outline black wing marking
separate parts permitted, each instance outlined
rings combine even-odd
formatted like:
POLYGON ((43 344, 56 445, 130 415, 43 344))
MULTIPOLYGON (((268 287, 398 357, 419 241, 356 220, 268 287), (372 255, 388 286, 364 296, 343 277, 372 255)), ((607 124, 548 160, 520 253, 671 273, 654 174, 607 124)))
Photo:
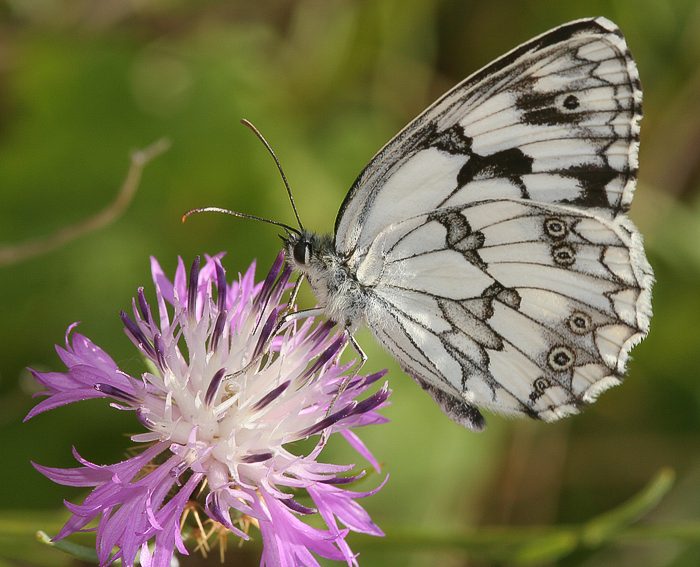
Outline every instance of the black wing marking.
POLYGON ((612 219, 624 213, 630 203, 636 179, 641 93, 636 67, 619 30, 610 21, 601 18, 571 22, 538 37, 508 53, 456 86, 406 127, 375 156, 348 192, 336 220, 336 250, 346 256, 363 252, 386 226, 441 207, 458 206, 489 198, 524 198, 543 203, 558 203, 585 209, 595 209, 597 214, 612 219))
POLYGON ((484 407, 504 413, 517 413, 552 421, 576 411, 606 389, 620 382, 629 351, 647 332, 650 313, 649 298, 652 279, 636 233, 572 207, 536 204, 526 200, 496 200, 440 210, 393 225, 374 240, 357 274, 372 299, 366 313, 369 327, 407 372, 426 388, 453 419, 476 429, 479 424, 474 407, 484 407))

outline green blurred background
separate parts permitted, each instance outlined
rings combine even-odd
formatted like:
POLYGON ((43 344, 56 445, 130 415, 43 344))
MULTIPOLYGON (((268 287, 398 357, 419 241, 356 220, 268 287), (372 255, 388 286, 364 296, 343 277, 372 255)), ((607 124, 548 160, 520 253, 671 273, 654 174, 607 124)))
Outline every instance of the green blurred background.
MULTIPOLYGON (((213 215, 180 222, 181 213, 196 206, 219 205, 291 222, 293 217, 272 160, 238 119, 249 118, 264 132, 282 160, 306 226, 329 232, 345 192, 374 152, 402 126, 453 84, 519 43, 565 21, 586 16, 606 15, 622 28, 639 66, 644 92, 640 179, 631 216, 642 231, 657 278, 651 334, 634 352, 627 383, 609 392, 581 415, 551 425, 489 416, 487 432, 474 434, 451 423, 365 332, 358 337, 370 356, 367 370, 389 367, 393 392, 389 424, 360 432, 392 477, 384 490, 363 503, 389 536, 381 542, 357 534, 349 538, 363 565, 491 565, 495 559, 437 544, 416 549, 392 534, 454 534, 482 526, 521 527, 577 524, 611 509, 638 492, 661 467, 670 466, 678 473, 674 488, 644 522, 650 525, 695 522, 700 518, 700 347, 698 340, 700 256, 700 5, 696 0, 559 2, 348 0, 194 2, 182 0, 0 0, 0 247, 55 233, 96 213, 113 198, 127 170, 129 152, 167 135, 173 148, 147 167, 142 184, 130 208, 115 223, 48 254, 0 266, 0 565, 70 566, 76 560, 33 541, 33 530, 57 531, 63 497, 78 499, 82 493, 55 486, 30 468, 30 458, 47 465, 72 466, 71 446, 96 463, 120 460, 136 427, 131 415, 109 410, 101 400, 64 408, 21 425, 35 389, 24 368, 61 369, 52 347, 72 321, 125 367, 137 367, 136 353, 122 331, 118 315, 140 285, 150 285, 148 255, 156 255, 171 274, 179 254, 189 263, 195 254, 226 250, 229 275, 243 269, 256 257, 265 270, 280 248, 275 228, 213 215)), ((688 539, 635 538, 566 554, 557 564, 569 566, 700 566, 700 545, 688 539)), ((227 554, 228 565, 257 565, 259 550, 231 545, 227 554)), ((344 446, 336 445, 328 459, 357 460, 344 446)), ((196 555, 182 565, 219 564, 217 554, 206 562, 196 555)), ((300 300, 307 308, 314 301, 308 293, 300 300)))

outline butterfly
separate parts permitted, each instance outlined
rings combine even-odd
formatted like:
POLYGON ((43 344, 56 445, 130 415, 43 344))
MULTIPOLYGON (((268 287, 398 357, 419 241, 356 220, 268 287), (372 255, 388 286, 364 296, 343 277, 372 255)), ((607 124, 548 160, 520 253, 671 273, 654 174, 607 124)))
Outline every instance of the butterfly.
POLYGON ((621 382, 631 348, 647 335, 651 313, 652 269, 647 261, 640 234, 627 216, 637 179, 642 90, 636 66, 618 26, 603 17, 570 22, 549 31, 516 48, 465 79, 414 119, 376 154, 351 187, 336 218, 334 235, 319 235, 302 229, 287 228, 284 244, 287 262, 307 279, 320 305, 306 314, 322 314, 344 327, 350 337, 363 324, 452 420, 476 431, 486 427, 480 409, 553 421, 576 412, 605 390, 621 382))

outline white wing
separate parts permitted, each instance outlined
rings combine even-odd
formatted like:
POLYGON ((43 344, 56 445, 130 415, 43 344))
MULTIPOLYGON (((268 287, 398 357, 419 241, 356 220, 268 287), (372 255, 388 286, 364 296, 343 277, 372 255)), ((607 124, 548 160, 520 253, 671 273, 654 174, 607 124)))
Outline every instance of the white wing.
POLYGON ((475 405, 552 420, 572 412, 603 390, 619 382, 630 348, 646 335, 651 312, 650 293, 653 277, 636 230, 626 216, 636 182, 641 93, 637 70, 620 31, 610 21, 600 18, 567 23, 522 45, 460 83, 413 121, 376 155, 351 188, 336 219, 335 249, 371 297, 364 317, 375 335, 454 420, 478 429, 484 422, 475 405))
POLYGON ((366 312, 368 326, 408 373, 432 393, 454 420, 479 428, 484 424, 474 406, 481 406, 505 413, 521 413, 550 421, 577 411, 583 403, 593 401, 600 392, 621 381, 629 350, 648 332, 651 271, 643 256, 638 234, 624 226, 569 207, 503 199, 484 201, 461 207, 446 208, 390 225, 376 237, 356 273, 372 300, 366 312))
POLYGON ((456 206, 488 198, 528 198, 540 202, 569 204, 596 211, 610 219, 625 211, 631 201, 636 178, 641 94, 637 69, 620 31, 612 22, 602 18, 567 23, 518 47, 457 85, 406 127, 375 156, 350 189, 336 219, 335 250, 347 256, 365 251, 379 232, 389 224, 445 206, 456 206))

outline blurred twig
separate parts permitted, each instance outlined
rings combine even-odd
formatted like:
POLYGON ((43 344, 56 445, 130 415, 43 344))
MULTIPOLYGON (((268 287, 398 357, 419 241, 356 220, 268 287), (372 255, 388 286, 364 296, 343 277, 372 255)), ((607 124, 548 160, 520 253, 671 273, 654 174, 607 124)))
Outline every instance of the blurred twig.
POLYGON ((64 227, 50 235, 7 246, 0 246, 0 267, 20 262, 55 250, 80 237, 109 225, 122 215, 132 200, 138 188, 143 170, 147 163, 167 150, 170 145, 169 140, 162 138, 146 148, 133 152, 131 156, 131 165, 124 181, 115 199, 106 207, 94 215, 75 224, 64 227))

